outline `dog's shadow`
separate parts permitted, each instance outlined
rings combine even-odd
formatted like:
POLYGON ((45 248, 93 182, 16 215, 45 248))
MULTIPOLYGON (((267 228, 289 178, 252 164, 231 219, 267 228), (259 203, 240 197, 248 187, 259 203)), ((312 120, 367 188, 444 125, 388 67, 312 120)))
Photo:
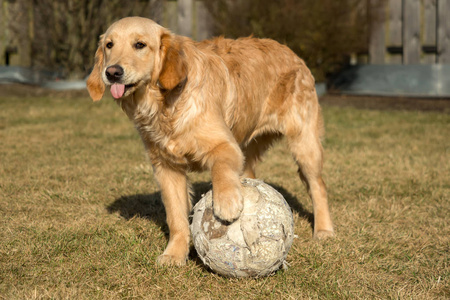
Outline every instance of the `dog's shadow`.
MULTIPOLYGON (((138 194, 120 197, 107 206, 107 211, 110 213, 118 212, 122 217, 128 220, 137 217, 143 218, 153 222, 168 236, 169 232, 166 222, 166 213, 161 198, 161 193, 159 192, 149 194, 138 194)), ((286 200, 294 212, 298 213, 299 217, 308 221, 313 229, 314 223, 314 219, 313 214, 305 209, 295 196, 282 187, 272 183, 267 183, 278 191, 286 200)), ((194 193, 193 197, 193 206, 201 199, 202 195, 209 191, 212 186, 210 182, 200 182, 192 184, 194 193)))
MULTIPOLYGON (((114 213, 118 212, 120 216, 128 220, 132 219, 136 217, 143 218, 153 222, 168 236, 169 232, 166 222, 166 213, 161 198, 161 192, 156 192, 151 194, 138 194, 118 197, 114 202, 107 206, 107 211, 110 213, 114 213)), ((211 187, 211 183, 205 182, 200 182, 193 185, 194 194, 193 197, 194 204, 199 201, 203 194, 207 192, 211 187)))

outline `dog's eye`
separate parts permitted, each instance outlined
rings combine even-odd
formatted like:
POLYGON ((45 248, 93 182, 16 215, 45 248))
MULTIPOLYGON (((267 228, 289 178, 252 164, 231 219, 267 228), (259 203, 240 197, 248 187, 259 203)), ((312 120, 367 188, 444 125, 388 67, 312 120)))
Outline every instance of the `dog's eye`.
POLYGON ((113 47, 113 43, 112 42, 108 42, 106 45, 107 48, 110 49, 113 47))
POLYGON ((137 42, 135 45, 136 50, 137 49, 141 49, 145 47, 147 45, 141 42, 137 42))

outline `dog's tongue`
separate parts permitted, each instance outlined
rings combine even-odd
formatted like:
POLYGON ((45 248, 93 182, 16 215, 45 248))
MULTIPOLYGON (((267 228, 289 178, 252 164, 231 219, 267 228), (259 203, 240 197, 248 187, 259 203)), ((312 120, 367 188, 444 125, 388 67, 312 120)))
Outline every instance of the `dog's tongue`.
POLYGON ((116 83, 111 86, 111 93, 114 98, 117 99, 122 97, 124 93, 125 89, 125 85, 124 84, 120 84, 116 83))

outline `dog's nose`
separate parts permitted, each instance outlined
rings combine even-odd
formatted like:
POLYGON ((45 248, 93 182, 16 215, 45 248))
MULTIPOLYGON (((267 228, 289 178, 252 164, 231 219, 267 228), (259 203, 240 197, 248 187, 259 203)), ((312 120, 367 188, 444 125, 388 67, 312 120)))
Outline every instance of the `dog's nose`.
POLYGON ((119 65, 114 65, 108 67, 105 72, 107 79, 111 82, 116 82, 120 81, 124 73, 124 72, 123 68, 119 65))

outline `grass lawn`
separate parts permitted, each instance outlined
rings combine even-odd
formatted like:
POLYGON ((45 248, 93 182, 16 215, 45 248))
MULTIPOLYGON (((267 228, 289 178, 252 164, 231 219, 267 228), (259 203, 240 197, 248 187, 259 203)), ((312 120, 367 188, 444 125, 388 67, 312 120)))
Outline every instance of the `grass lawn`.
MULTIPOLYGON (((323 109, 327 132, 324 144, 326 156, 324 171, 337 237, 331 241, 318 242, 311 239, 311 204, 298 178, 290 155, 282 142, 270 151, 258 168, 258 176, 278 189, 291 204, 294 212, 296 238, 288 256, 289 269, 261 279, 228 279, 214 274, 203 267, 193 250, 186 266, 179 268, 162 268, 155 265, 156 257, 162 253, 167 241, 167 228, 160 196, 138 135, 118 106, 107 97, 98 103, 92 103, 87 96, 71 97, 51 96, 5 97, 0 95, 0 299, 117 299, 121 298, 174 299, 255 299, 355 298, 448 299, 450 295, 450 113, 365 109, 324 105, 323 109)), ((209 174, 190 175, 198 194, 209 189, 209 174)))

